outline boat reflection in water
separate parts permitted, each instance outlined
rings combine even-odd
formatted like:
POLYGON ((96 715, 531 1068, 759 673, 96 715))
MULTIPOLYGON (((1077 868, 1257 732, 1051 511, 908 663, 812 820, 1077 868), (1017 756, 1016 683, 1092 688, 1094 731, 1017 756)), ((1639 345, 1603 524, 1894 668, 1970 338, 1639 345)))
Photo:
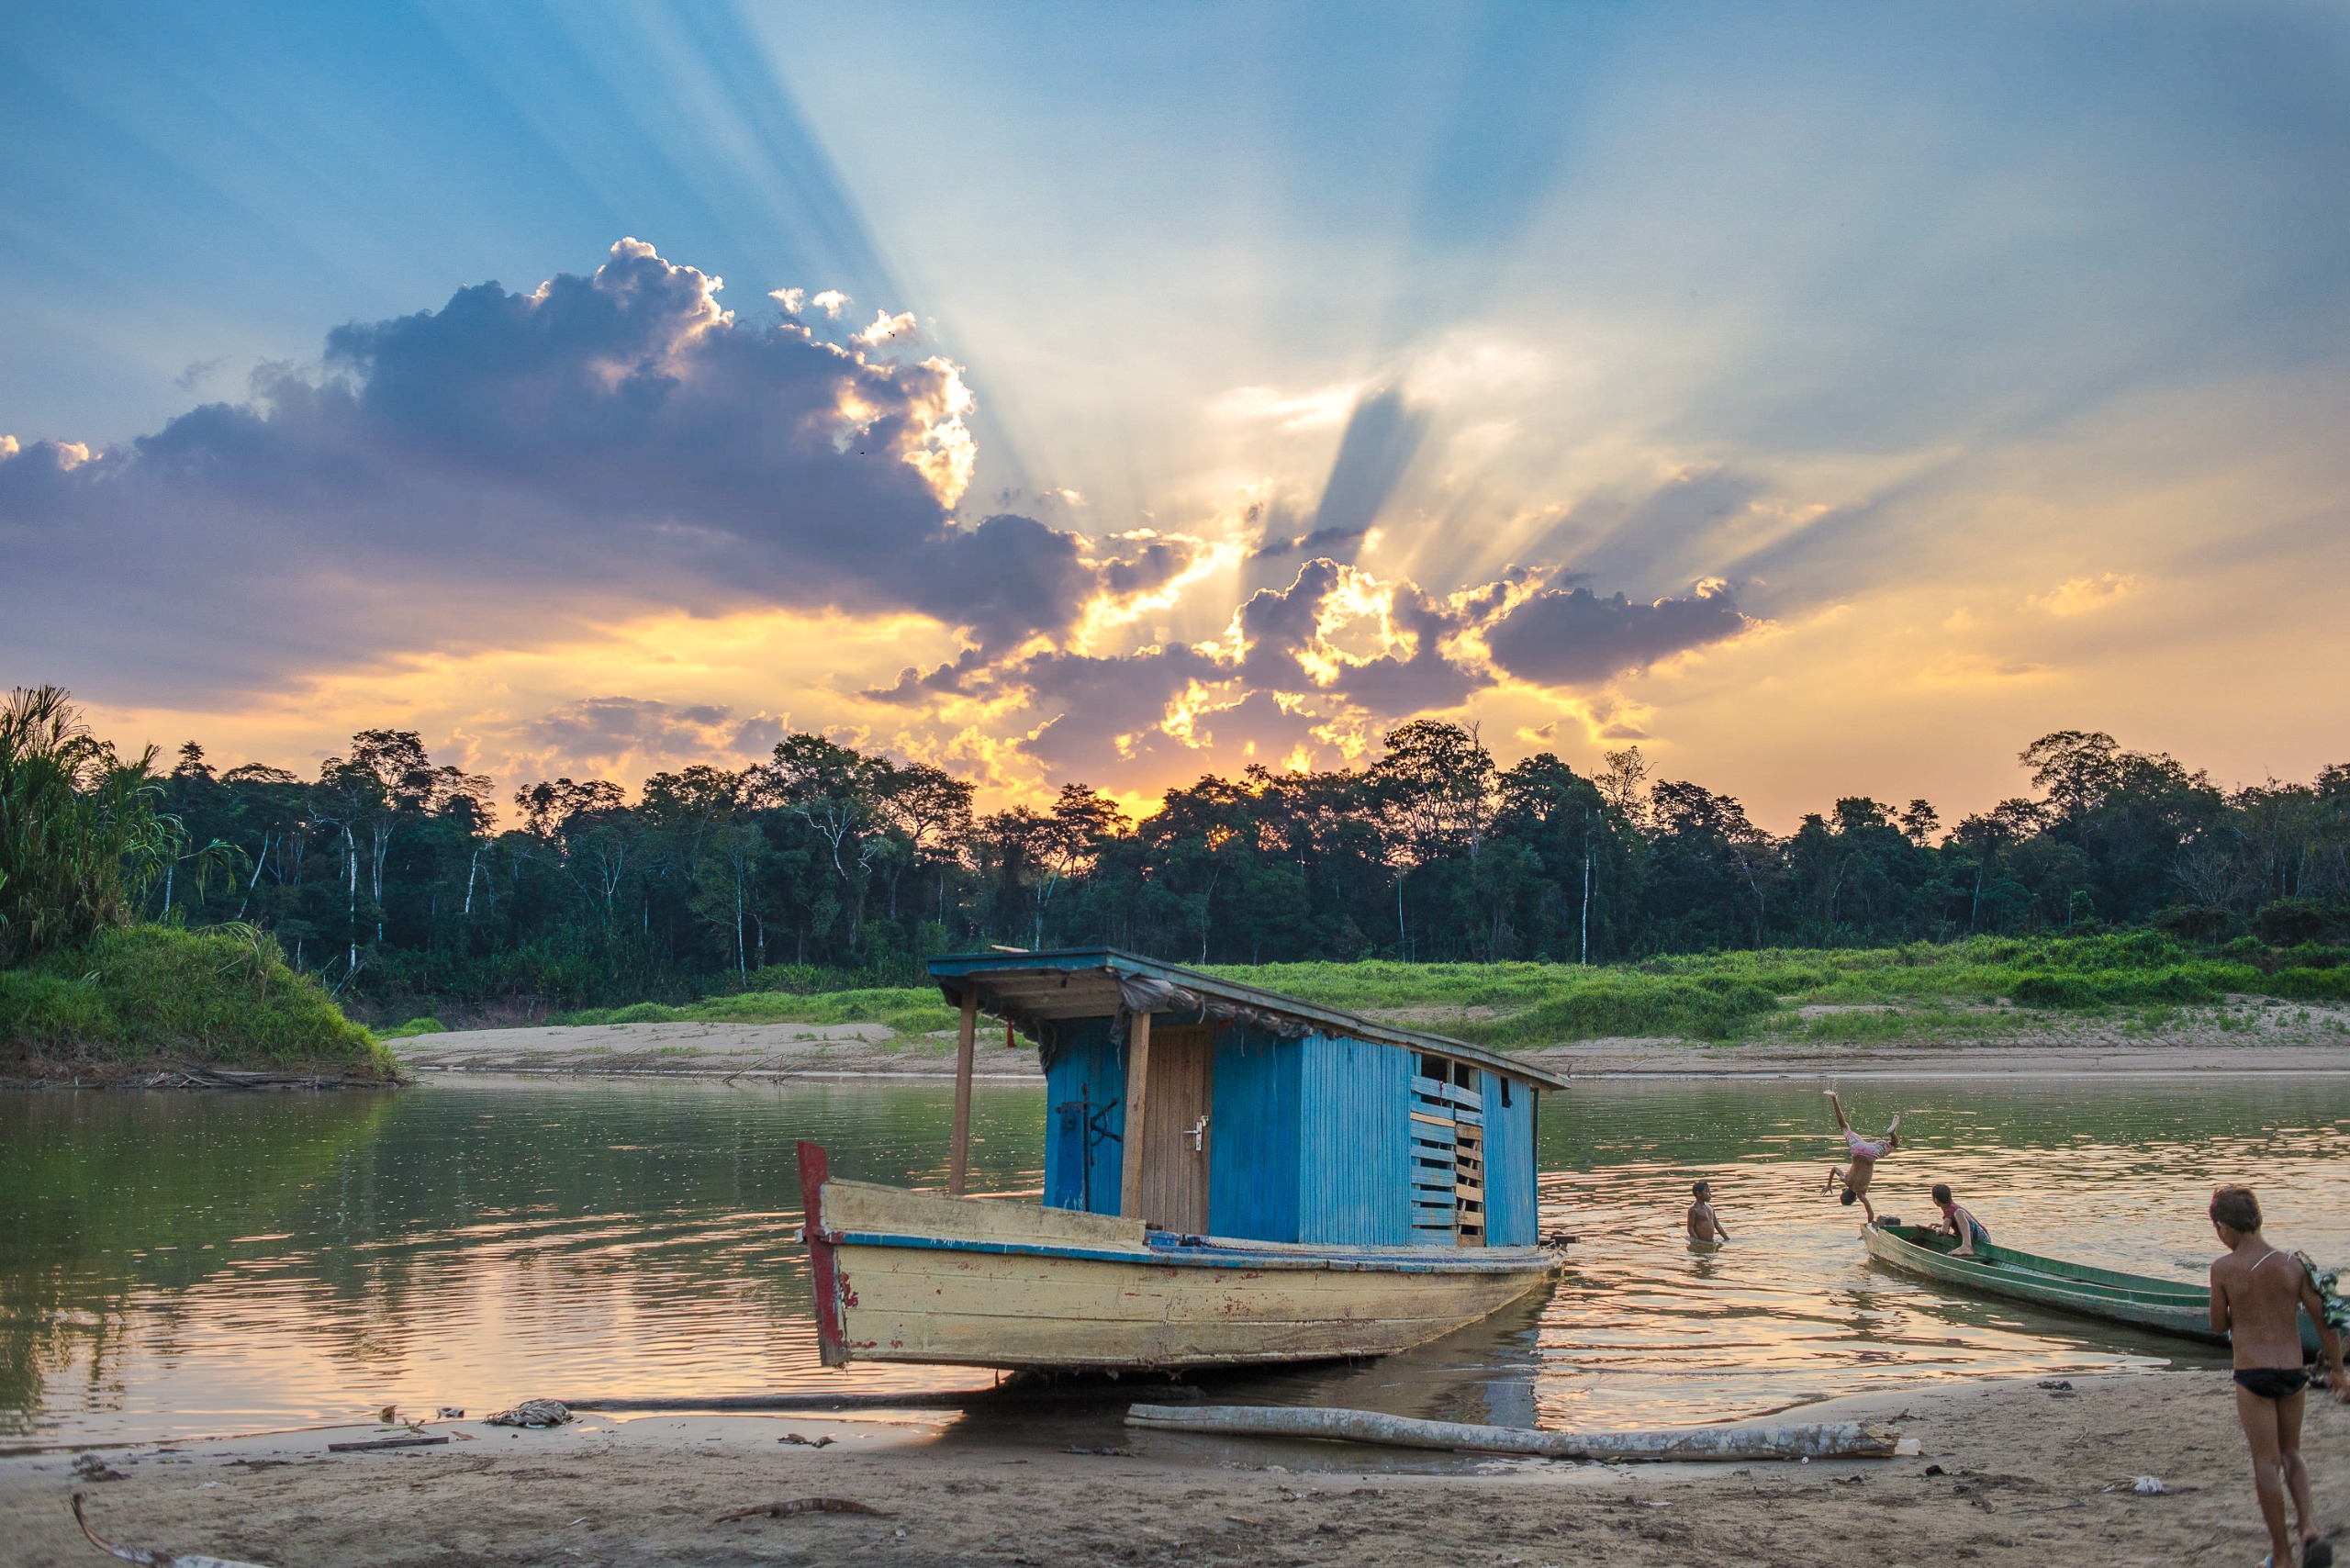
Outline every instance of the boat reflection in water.
POLYGON ((1565 1086, 1551 1075, 1462 1042, 1403 1030, 1108 948, 934 958, 929 969, 962 1014, 947 1195, 831 1179, 824 1149, 802 1143, 800 1160, 822 1360, 921 1361, 1007 1368, 1181 1368, 1382 1356, 1441 1338, 1555 1282, 1559 1255, 1538 1243, 1536 1135, 1539 1093, 1565 1086), (979 1014, 1004 1019, 1040 1047, 1049 1105, 1042 1203, 963 1197, 973 1045, 979 1014))

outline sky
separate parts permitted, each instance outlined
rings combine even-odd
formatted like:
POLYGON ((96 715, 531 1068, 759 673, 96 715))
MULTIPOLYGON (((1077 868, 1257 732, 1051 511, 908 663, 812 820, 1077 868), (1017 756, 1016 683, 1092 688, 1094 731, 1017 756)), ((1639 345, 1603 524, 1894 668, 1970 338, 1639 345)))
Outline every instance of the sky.
POLYGON ((695 760, 746 765, 795 728, 972 776, 995 805, 1085 782, 1139 808, 1206 772, 1361 766, 1413 715, 1472 723, 1504 763, 1549 750, 1582 770, 1638 744, 1654 773, 1733 793, 1777 829, 1845 794, 1934 801, 1948 821, 2023 790, 2014 754, 2050 729, 2101 729, 2239 784, 2350 758, 2350 10, 2326 5, 1143 6, 425 4, 17 6, 0 32, 0 684, 68 686, 108 737, 312 770, 359 728, 400 727, 507 790, 555 774, 636 781, 695 760))

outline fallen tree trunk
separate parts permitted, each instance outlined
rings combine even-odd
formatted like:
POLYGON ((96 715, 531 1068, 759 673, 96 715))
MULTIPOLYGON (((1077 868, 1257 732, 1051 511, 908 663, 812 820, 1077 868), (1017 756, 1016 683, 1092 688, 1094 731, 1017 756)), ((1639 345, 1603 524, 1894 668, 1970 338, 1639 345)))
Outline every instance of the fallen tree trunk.
POLYGON ((1623 1432, 1575 1433, 1419 1419, 1357 1409, 1283 1406, 1177 1406, 1137 1404, 1126 1415, 1127 1425, 1200 1433, 1312 1439, 1420 1449, 1536 1455, 1551 1458, 1629 1462, 1697 1461, 1717 1462, 1894 1457, 1902 1444, 1897 1433, 1854 1420, 1830 1423, 1704 1427, 1623 1432))

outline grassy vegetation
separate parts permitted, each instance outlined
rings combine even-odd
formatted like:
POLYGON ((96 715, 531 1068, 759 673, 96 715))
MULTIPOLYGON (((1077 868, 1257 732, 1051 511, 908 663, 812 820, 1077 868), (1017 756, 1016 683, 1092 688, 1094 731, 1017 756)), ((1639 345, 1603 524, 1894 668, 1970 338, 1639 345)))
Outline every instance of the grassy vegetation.
POLYGON ((17 1058, 119 1060, 165 1056, 223 1066, 333 1064, 359 1076, 389 1075, 395 1061, 364 1027, 347 1019, 316 980, 290 969, 274 940, 249 927, 214 927, 196 932, 151 924, 102 930, 81 946, 52 951, 30 965, 0 970, 0 1053, 17 1058))
POLYGON ((1728 952, 1593 969, 1550 964, 1266 964, 1216 973, 1364 1014, 1427 1008, 1470 1011, 1427 1026, 1494 1047, 1528 1047, 1615 1035, 1733 1040, 1762 1032, 1856 1041, 2016 1027, 2026 1016, 2216 1005, 2233 993, 2331 1002, 2350 998, 2350 955, 2323 949, 2199 955, 2155 933, 2080 938, 1980 938, 1947 945, 1728 952), (1804 1018, 1807 1005, 1852 1010, 1804 1018))
POLYGON ((448 1026, 436 1018, 427 1016, 415 1018, 394 1027, 375 1031, 378 1040, 398 1039, 448 1032, 448 1026))
POLYGON ((1555 965, 1299 964, 1219 969, 1224 976, 1354 1011, 1378 1013, 1428 1008, 1472 1011, 1429 1025, 1484 1044, 1508 1047, 1611 1036, 1733 1039, 1768 1031, 1851 1041, 2012 1028, 2022 1022, 1981 1009, 2082 1014, 2218 1004, 2233 993, 2320 1002, 2350 999, 2350 955, 2322 948, 2198 953, 2154 933, 2062 939, 1978 938, 1945 946, 1920 944, 1881 949, 1769 950, 1657 958, 1635 965, 1584 969, 1555 965), (1798 1010, 1816 1006, 1859 1009, 1805 1018, 1798 1010))
MULTIPOLYGON (((1234 980, 1507 1049, 1609 1036, 1733 1040, 1764 1035, 1852 1042, 2009 1033, 2060 1016, 2108 1018, 2139 1033, 2177 1023, 2184 1007, 2215 1007, 2233 994, 2320 1002, 2350 1000, 2350 953, 2313 947, 2197 952, 2153 933, 2062 939, 1979 938, 1957 944, 1876 949, 1775 950, 1658 958, 1635 965, 1586 968, 1551 964, 1408 964, 1387 961, 1221 967, 1209 971, 1234 980)), ((557 1015, 555 1024, 711 1021, 745 1023, 884 1024, 904 1035, 950 1029, 955 1016, 928 986, 800 992, 757 991, 676 1006, 649 1003, 557 1015)))

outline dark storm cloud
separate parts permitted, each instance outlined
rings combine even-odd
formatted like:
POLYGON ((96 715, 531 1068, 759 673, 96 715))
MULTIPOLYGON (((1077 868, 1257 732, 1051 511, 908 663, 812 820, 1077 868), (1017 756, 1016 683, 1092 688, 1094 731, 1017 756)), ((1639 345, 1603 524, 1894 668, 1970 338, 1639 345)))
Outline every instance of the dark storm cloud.
POLYGON ((1130 557, 1106 559, 1101 563, 1101 585, 1114 597, 1125 598, 1158 588, 1198 560, 1201 546, 1186 538, 1158 538, 1141 542, 1130 557))
POLYGON ((1620 593, 1603 599, 1586 588, 1545 589, 1524 600, 1487 631, 1484 638, 1497 664, 1516 678, 1541 685, 1590 686, 1645 667, 1668 655, 1736 636, 1747 624, 1727 587, 1702 584, 1690 597, 1662 599, 1649 604, 1629 601, 1620 593))
POLYGON ((718 309, 713 281, 624 241, 591 278, 563 274, 528 294, 488 284, 459 291, 442 309, 332 331, 319 373, 265 367, 246 404, 201 407, 122 449, 79 462, 73 450, 39 443, 0 459, 0 541, 15 567, 0 583, 0 648, 22 667, 32 651, 64 652, 77 669, 138 670, 149 696, 162 666, 189 691, 267 683, 295 663, 332 662, 409 645, 462 646, 583 611, 683 607, 703 612, 765 604, 925 612, 994 648, 1064 626, 1097 585, 1080 537, 1011 515, 961 529, 949 513, 968 465, 960 381, 945 363, 884 364, 853 341, 827 343, 794 315, 752 326, 718 309))

